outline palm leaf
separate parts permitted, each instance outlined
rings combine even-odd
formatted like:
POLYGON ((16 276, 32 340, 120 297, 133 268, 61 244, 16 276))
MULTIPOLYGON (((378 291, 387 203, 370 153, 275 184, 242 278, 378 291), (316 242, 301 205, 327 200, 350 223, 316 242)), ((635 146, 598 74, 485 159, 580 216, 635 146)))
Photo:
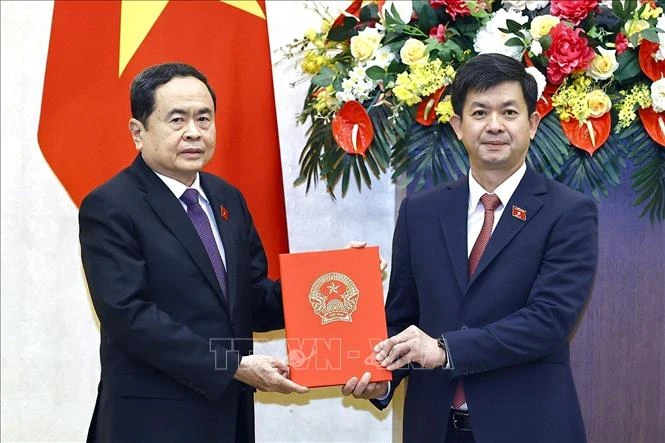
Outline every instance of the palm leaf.
POLYGON ((527 156, 527 164, 550 178, 555 178, 561 175, 562 167, 571 155, 570 143, 563 132, 560 125, 559 120, 552 111, 546 117, 542 119, 535 136, 531 143, 527 156))
POLYGON ((639 124, 634 123, 621 134, 625 140, 630 140, 630 151, 627 157, 633 161, 635 169, 632 175, 632 187, 637 195, 634 201, 633 206, 644 205, 640 217, 643 217, 648 214, 651 222, 662 222, 665 218, 665 148, 654 142, 639 124))
POLYGON ((394 169, 393 180, 404 173, 408 174, 405 186, 416 180, 416 192, 424 187, 426 183, 430 182, 435 185, 456 179, 460 176, 466 174, 468 169, 468 158, 466 152, 454 133, 450 124, 435 124, 431 126, 424 126, 414 121, 408 134, 408 138, 403 143, 396 146, 392 160, 394 169))
POLYGON ((592 155, 582 150, 575 148, 571 148, 571 154, 564 166, 558 180, 579 191, 589 194, 597 201, 606 196, 609 188, 618 185, 621 181, 621 170, 625 167, 624 154, 621 139, 613 133, 604 145, 592 155))

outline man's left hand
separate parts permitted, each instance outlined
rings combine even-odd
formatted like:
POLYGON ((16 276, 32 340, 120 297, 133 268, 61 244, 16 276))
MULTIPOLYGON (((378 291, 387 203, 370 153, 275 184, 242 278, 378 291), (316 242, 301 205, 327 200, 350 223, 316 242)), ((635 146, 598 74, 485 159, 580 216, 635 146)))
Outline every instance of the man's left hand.
POLYGON ((392 371, 411 363, 417 363, 424 368, 434 368, 447 365, 447 356, 444 350, 438 344, 436 339, 426 334, 416 326, 412 325, 400 333, 378 344, 374 347, 374 351, 377 352, 376 359, 385 368, 392 371))

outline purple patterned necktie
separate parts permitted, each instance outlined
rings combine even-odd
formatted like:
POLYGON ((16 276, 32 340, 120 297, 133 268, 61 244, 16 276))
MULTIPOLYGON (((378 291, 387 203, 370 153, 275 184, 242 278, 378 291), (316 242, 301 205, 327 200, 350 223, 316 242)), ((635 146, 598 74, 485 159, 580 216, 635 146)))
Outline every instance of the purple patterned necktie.
POLYGON ((187 205, 187 213, 193 224, 205 248, 210 261, 225 298, 227 289, 227 273, 213 234, 210 222, 204 210, 199 203, 199 194, 197 190, 193 188, 187 188, 180 198, 187 205))

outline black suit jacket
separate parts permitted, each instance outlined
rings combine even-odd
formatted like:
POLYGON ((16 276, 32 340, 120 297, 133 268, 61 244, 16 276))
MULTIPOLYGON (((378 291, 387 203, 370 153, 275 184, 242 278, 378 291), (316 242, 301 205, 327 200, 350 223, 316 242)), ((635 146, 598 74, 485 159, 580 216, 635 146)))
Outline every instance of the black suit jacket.
MULTIPOLYGON (((468 178, 405 199, 400 209, 394 240, 391 278, 386 307, 389 335, 394 335, 414 323, 432 337, 444 336, 448 342, 452 369, 415 369, 394 371, 393 390, 405 376, 409 375, 404 412, 404 442, 445 442, 447 418, 458 381, 462 377, 476 443, 585 442, 585 431, 569 362, 569 337, 591 291, 597 260, 597 207, 591 199, 528 169, 504 210, 473 277, 469 280, 467 250, 468 178), (526 221, 512 215, 513 205, 526 211, 526 221)), ((385 407, 387 402, 375 402, 378 407, 385 407)))
POLYGON ((139 155, 132 165, 92 192, 82 202, 79 215, 82 260, 92 300, 100 322, 101 379, 88 441, 111 442, 181 442, 186 441, 209 442, 253 441, 253 389, 233 379, 241 357, 252 352, 252 332, 283 328, 280 285, 266 278, 267 263, 263 248, 244 199, 238 190, 218 177, 205 173, 200 174, 201 185, 210 201, 225 250, 228 275, 228 301, 223 295, 201 240, 180 202, 139 155), (228 219, 221 218, 221 207, 228 210, 228 219))

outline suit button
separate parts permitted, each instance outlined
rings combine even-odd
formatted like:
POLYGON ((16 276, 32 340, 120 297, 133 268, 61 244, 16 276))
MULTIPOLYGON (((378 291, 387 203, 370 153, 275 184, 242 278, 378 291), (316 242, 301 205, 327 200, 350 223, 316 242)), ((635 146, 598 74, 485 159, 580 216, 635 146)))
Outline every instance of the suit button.
POLYGON ((461 330, 465 330, 469 328, 468 327, 467 325, 463 325, 461 328, 461 330))

